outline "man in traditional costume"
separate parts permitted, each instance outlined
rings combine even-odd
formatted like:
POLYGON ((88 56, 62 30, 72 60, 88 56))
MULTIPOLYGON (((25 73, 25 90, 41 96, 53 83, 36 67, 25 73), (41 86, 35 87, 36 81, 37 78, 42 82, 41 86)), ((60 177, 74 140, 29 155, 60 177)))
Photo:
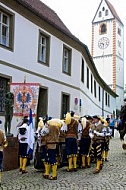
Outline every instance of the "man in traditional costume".
POLYGON ((77 141, 78 135, 78 123, 77 119, 74 118, 74 113, 72 110, 71 112, 66 114, 66 117, 65 122, 67 126, 66 133, 65 141, 66 145, 66 152, 68 160, 68 167, 67 171, 77 171, 77 163, 78 149, 78 145, 77 141))
POLYGON ((47 153, 46 155, 44 164, 45 168, 45 173, 43 174, 43 178, 49 179, 52 180, 56 180, 57 178, 57 168, 56 151, 56 146, 59 141, 59 135, 61 126, 62 128, 63 122, 63 121, 59 119, 54 119, 56 118, 52 119, 48 121, 47 122, 47 126, 46 126, 42 129, 41 134, 43 136, 45 136, 46 145, 47 153), (52 169, 52 173, 50 177, 49 175, 50 173, 50 169, 52 169))
POLYGON ((23 124, 17 128, 18 132, 17 137, 18 137, 19 147, 19 157, 20 167, 19 171, 23 173, 21 174, 24 174, 28 172, 26 169, 26 166, 28 158, 28 150, 29 152, 28 146, 29 130, 28 128, 30 127, 28 125, 29 121, 27 117, 24 117, 23 122, 23 124))
POLYGON ((86 164, 89 169, 90 165, 90 158, 89 153, 91 141, 91 139, 89 135, 90 124, 88 120, 84 117, 82 117, 81 120, 82 129, 82 133, 80 143, 80 147, 81 163, 81 168, 86 168, 86 164))
POLYGON ((92 140, 92 144, 90 152, 90 155, 94 155, 94 156, 96 159, 96 168, 93 173, 96 174, 100 172, 101 166, 102 162, 101 164, 102 156, 102 149, 101 145, 103 144, 101 144, 104 140, 104 134, 102 130, 103 130, 103 125, 100 120, 100 117, 98 115, 94 115, 93 118, 94 124, 94 128, 89 134, 92 140))
POLYGON ((107 163, 108 159, 108 155, 109 147, 110 138, 112 134, 112 133, 108 125, 109 125, 107 121, 103 118, 101 116, 101 123, 102 123, 104 127, 102 131, 104 134, 104 141, 102 143, 102 161, 106 161, 107 163))

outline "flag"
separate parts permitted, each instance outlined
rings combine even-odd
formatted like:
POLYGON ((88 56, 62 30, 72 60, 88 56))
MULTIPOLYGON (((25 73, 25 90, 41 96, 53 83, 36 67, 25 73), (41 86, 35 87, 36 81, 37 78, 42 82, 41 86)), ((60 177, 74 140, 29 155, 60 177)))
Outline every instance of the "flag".
POLYGON ((34 159, 33 158, 33 154, 34 142, 34 130, 33 123, 32 110, 30 109, 29 119, 28 134, 28 152, 30 160, 34 159))

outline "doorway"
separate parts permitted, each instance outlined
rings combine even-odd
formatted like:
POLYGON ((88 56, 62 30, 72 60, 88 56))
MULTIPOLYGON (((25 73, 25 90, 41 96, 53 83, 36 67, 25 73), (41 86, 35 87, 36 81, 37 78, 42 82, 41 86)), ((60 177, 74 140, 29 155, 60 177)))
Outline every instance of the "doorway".
POLYGON ((48 109, 48 90, 49 89, 40 87, 39 90, 38 102, 37 111, 36 123, 37 125, 39 117, 45 117, 46 116, 48 112, 47 107, 48 109))
POLYGON ((65 115, 69 110, 70 105, 69 107, 70 104, 70 95, 63 93, 62 92, 62 97, 61 110, 61 118, 64 118, 65 115))

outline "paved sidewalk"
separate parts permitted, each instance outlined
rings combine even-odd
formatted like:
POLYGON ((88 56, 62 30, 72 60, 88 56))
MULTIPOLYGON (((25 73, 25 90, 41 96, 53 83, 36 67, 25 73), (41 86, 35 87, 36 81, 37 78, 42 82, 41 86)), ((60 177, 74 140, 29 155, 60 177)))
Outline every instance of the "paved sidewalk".
POLYGON ((126 190, 126 151, 122 150, 121 142, 119 138, 119 135, 117 131, 115 131, 115 138, 111 139, 110 144, 109 158, 109 162, 105 162, 103 168, 100 173, 94 175, 92 172, 95 168, 95 164, 91 164, 91 168, 87 169, 80 169, 79 168, 77 172, 67 172, 65 171, 66 167, 65 167, 58 169, 58 179, 53 181, 45 179, 42 178, 42 171, 38 171, 34 169, 33 165, 28 166, 28 174, 23 174, 23 175, 19 173, 19 169, 3 172, 3 181, 2 186, 0 189, 7 190, 126 190))

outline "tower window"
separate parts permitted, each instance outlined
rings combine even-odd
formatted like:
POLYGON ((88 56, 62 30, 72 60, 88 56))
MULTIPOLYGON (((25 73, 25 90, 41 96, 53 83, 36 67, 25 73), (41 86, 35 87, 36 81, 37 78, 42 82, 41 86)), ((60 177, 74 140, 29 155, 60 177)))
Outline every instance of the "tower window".
POLYGON ((121 47, 121 43, 118 39, 118 47, 122 48, 121 47))
POLYGON ((103 12, 105 9, 105 7, 103 7, 102 10, 103 12))
POLYGON ((99 12, 99 17, 101 17, 102 16, 102 12, 100 10, 99 12))
POLYGON ((121 37, 121 30, 122 29, 118 28, 118 33, 121 37))
POLYGON ((108 14, 108 10, 105 11, 105 16, 109 15, 108 14))
POLYGON ((108 33, 107 32, 107 25, 103 23, 103 24, 100 25, 99 33, 102 34, 108 33))

